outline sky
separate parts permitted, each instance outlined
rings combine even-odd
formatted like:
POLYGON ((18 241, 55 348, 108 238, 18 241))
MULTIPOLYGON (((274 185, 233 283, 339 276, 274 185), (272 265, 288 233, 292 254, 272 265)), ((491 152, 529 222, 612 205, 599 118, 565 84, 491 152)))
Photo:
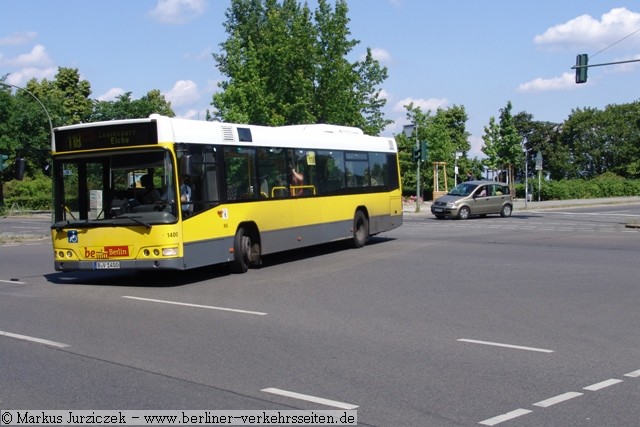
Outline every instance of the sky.
MULTIPOLYGON (((608 105, 634 102, 640 98, 640 62, 588 68, 588 83, 576 84, 574 67, 577 54, 588 53, 590 65, 640 59, 640 4, 633 1, 538 0, 534 1, 494 0, 348 0, 351 37, 360 41, 351 53, 351 62, 362 58, 368 47, 389 73, 381 87, 386 102, 385 117, 394 121, 382 134, 386 136, 397 135, 408 122, 404 106, 412 102, 424 111, 463 105, 468 115, 467 128, 472 149, 468 155, 481 157, 482 137, 491 117, 499 118, 501 109, 511 100, 513 115, 523 111, 533 115, 534 120, 562 123, 577 108, 604 108, 608 105)), ((8 74, 7 83, 22 86, 32 78, 53 80, 59 67, 78 69, 80 76, 91 84, 91 98, 109 101, 128 91, 135 100, 156 89, 161 91, 178 117, 203 120, 219 83, 226 78, 218 72, 211 53, 220 53, 220 45, 227 37, 223 26, 230 0, 3 0, 0 4, 0 76, 8 74)), ((316 9, 316 0, 308 0, 309 7, 316 9)))

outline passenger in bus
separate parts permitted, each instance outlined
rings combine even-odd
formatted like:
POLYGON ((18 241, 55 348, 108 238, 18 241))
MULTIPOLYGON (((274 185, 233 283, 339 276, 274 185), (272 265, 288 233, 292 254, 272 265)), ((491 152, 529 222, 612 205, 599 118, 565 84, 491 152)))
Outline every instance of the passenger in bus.
MULTIPOLYGON (((292 187, 301 187, 304 183, 304 178, 303 174, 297 171, 293 164, 291 167, 291 183, 292 187)), ((295 196, 295 195, 299 196, 303 195, 303 188, 292 188, 291 194, 295 196)))
POLYGON ((191 202, 192 190, 189 184, 189 180, 188 176, 182 176, 180 183, 180 195, 182 210, 183 215, 188 216, 193 212, 193 206, 191 202))
POLYGON ((154 204, 160 202, 161 198, 159 191, 154 187, 152 175, 147 174, 140 177, 140 183, 143 187, 143 191, 140 197, 142 204, 154 204))

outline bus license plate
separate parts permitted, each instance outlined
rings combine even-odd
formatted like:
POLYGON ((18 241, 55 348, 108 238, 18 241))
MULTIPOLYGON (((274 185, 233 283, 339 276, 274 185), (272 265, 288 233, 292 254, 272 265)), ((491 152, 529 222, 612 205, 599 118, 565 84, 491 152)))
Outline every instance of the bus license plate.
POLYGON ((94 269, 120 269, 120 262, 116 261, 111 261, 113 262, 95 262, 94 267, 94 269))

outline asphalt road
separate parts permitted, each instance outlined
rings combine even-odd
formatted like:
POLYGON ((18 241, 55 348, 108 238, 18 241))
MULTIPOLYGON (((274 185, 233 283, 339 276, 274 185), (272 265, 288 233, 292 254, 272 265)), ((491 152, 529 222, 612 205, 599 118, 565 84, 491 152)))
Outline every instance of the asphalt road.
POLYGON ((640 339, 638 305, 640 294, 640 230, 625 228, 626 223, 640 219, 640 205, 617 205, 604 207, 516 211, 511 218, 489 217, 464 221, 436 220, 429 214, 406 214, 404 227, 376 237, 363 249, 351 250, 338 243, 266 258, 263 268, 241 275, 230 275, 220 266, 180 274, 55 273, 47 240, 4 241, 0 245, 0 407, 8 409, 326 409, 357 406, 359 426, 445 426, 468 425, 532 426, 636 426, 640 415, 640 339), (273 393, 274 389, 313 396, 315 401, 273 393))

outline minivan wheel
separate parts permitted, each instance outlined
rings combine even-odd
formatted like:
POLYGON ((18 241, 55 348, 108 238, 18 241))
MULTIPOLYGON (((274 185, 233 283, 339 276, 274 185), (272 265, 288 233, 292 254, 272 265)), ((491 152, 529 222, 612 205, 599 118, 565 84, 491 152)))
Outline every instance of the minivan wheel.
POLYGON ((508 217, 510 216, 512 212, 512 206, 507 204, 502 207, 500 214, 503 217, 508 217))
POLYGON ((458 219, 465 220, 469 218, 470 214, 470 210, 468 207, 464 206, 462 207, 461 207, 458 213, 458 219))

